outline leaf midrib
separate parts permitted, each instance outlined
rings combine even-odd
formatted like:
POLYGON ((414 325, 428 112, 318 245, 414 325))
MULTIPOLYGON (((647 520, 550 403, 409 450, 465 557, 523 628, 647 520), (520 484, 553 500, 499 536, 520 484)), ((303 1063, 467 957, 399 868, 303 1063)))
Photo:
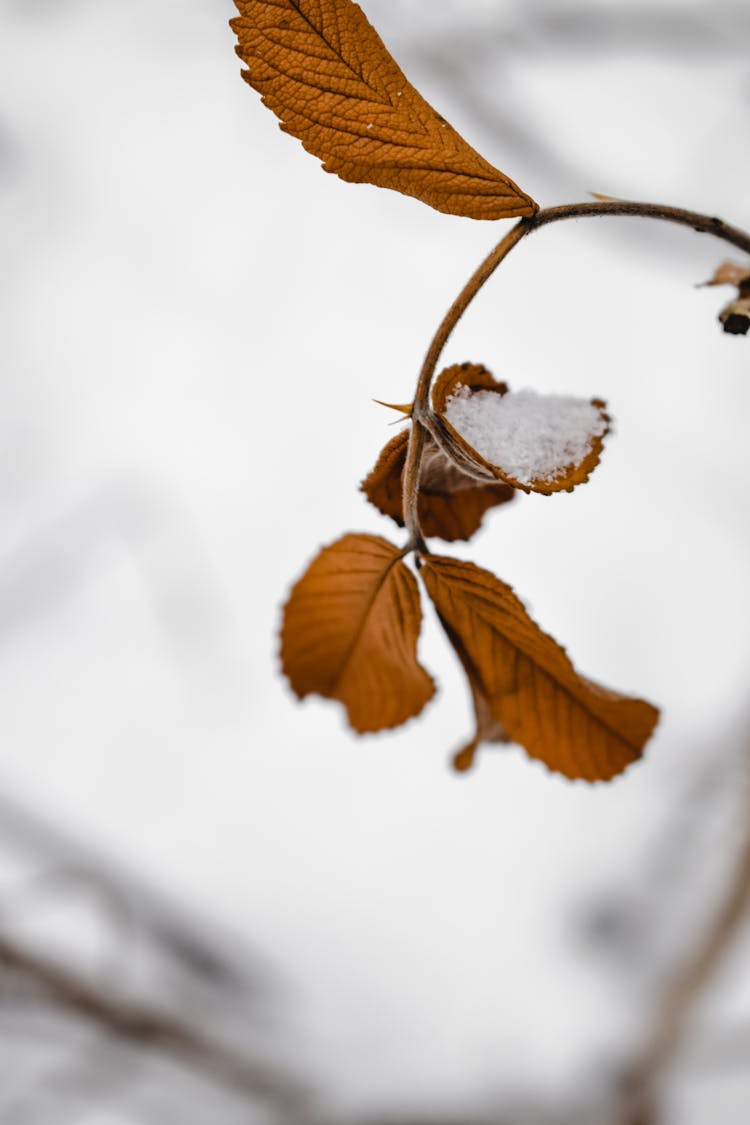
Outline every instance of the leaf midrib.
POLYGON ((333 683, 333 689, 337 690, 343 677, 349 666, 354 653, 362 638, 366 625, 375 603, 387 580, 394 566, 401 561, 401 556, 397 555, 388 564, 367 603, 361 616, 360 623, 351 642, 342 658, 341 667, 333 683))
MULTIPOLYGON (((295 9, 301 19, 330 49, 335 56, 340 59, 344 66, 353 74, 370 90, 377 95, 378 91, 365 79, 363 74, 354 67, 343 56, 329 40, 323 32, 322 29, 317 27, 301 9, 298 0, 288 0, 291 7, 295 9)), ((377 98, 383 104, 387 104, 379 97, 377 98)))
MULTIPOLYGON (((583 709, 612 736, 635 752, 640 753, 641 746, 633 743, 619 731, 615 729, 603 718, 586 706, 570 687, 560 681, 540 662, 536 660, 519 645, 498 630, 477 611, 471 607, 470 600, 466 595, 467 610, 486 627, 498 633, 516 652, 520 653, 545 675, 549 677, 562 692, 579 707, 583 709)), ((496 604, 488 597, 471 593, 471 599, 497 608, 496 604)), ((487 690, 483 675, 472 658, 471 664, 476 668, 478 677, 489 700, 491 694, 487 690)), ((451 594, 451 585, 445 578, 441 578, 433 565, 432 571, 436 578, 444 584, 451 594)), ((644 701, 633 698, 630 702, 650 706, 644 701)), ((576 675, 578 674, 571 662, 571 666, 576 675)))

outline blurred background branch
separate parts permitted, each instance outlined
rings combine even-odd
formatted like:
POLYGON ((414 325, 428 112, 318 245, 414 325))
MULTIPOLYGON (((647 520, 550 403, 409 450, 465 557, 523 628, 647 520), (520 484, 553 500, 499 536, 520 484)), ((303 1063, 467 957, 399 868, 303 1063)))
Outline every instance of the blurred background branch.
MULTIPOLYGON (((482 539, 589 648, 669 703, 664 738, 641 769, 607 793, 561 788, 509 751, 463 788, 439 771, 440 746, 466 716, 443 709, 418 733, 357 752, 328 713, 295 710, 276 682, 273 638, 284 587, 321 530, 321 496, 332 528, 364 517, 355 489, 336 491, 348 460, 355 480, 383 435, 360 408, 363 389, 391 401, 450 297, 493 236, 332 181, 249 100, 232 55, 228 2, 0 0, 0 201, 4 251, 0 343, 6 376, 0 389, 0 715, 0 1124, 5 1125, 268 1125, 651 1125, 659 1119, 744 1125, 748 1084, 725 1103, 715 1088, 747 1075, 750 1026, 746 976, 750 835, 746 730, 732 707, 747 688, 746 591, 747 360, 699 333, 682 295, 670 305, 642 264, 628 274, 623 253, 610 272, 580 251, 587 298, 560 309, 578 262, 553 254, 517 263, 518 303, 476 313, 477 346, 502 343, 502 363, 535 376, 571 349, 566 381, 594 366, 610 384, 629 445, 608 449, 609 500, 567 504, 568 537, 549 509, 482 539), (316 366, 345 423, 329 443, 309 421, 321 408, 316 366), (554 591, 550 555, 576 569, 575 598, 569 575, 554 591), (330 323, 309 296, 335 292, 340 302, 330 323), (685 1107, 698 1084, 713 1089, 691 1118, 685 1107), (279 528, 279 505, 294 511, 299 529, 279 528), (708 383, 718 423, 706 426, 708 383), (597 603, 596 571, 608 578, 597 603), (272 528, 274 551, 258 555, 272 528)), ((643 187, 747 225, 750 10, 747 3, 368 1, 362 5, 416 85, 490 157, 548 204, 593 189, 623 193, 643 187)), ((683 291, 707 275, 687 238, 675 253, 691 256, 683 291)), ((626 246, 639 237, 630 227, 605 235, 626 246)))
MULTIPOLYGON (((695 1010, 734 943, 738 940, 750 906, 750 740, 748 740, 741 786, 745 794, 745 801, 738 818, 736 851, 728 857, 727 878, 714 913, 698 919, 698 940, 681 965, 669 966, 655 1009, 652 1026, 629 1068, 624 1081, 624 1093, 627 1106, 622 1125, 656 1125, 659 1119, 660 1088, 680 1049, 689 1035, 695 1010)), ((699 807, 693 814, 700 815, 699 807)))

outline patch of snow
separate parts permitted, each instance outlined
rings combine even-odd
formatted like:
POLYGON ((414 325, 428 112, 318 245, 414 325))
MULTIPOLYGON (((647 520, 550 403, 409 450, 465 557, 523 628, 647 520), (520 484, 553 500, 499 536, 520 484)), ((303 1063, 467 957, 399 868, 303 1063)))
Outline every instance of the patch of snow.
POLYGON ((599 409, 588 401, 571 396, 542 395, 530 390, 502 395, 489 390, 472 391, 461 385, 447 401, 445 416, 458 433, 487 461, 521 484, 530 485, 536 481, 551 481, 561 476, 568 467, 580 464, 590 452, 595 438, 605 433, 607 425, 599 409))

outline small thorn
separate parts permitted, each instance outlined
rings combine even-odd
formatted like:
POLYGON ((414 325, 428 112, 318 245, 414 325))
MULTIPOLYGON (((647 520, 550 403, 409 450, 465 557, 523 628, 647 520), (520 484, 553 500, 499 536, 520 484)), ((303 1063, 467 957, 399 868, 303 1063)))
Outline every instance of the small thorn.
MULTIPOLYGON (((413 409, 413 404, 393 404, 384 402, 380 400, 374 399, 373 401, 377 404, 396 411, 408 417, 411 417, 413 409)), ((404 419, 400 419, 397 421, 401 421, 404 419)))

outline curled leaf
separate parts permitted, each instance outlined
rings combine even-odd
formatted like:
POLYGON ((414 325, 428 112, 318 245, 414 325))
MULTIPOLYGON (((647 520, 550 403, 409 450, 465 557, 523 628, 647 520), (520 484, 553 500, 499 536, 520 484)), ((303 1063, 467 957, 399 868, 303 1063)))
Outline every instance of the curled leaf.
POLYGON ((501 480, 522 491, 549 494, 570 490, 587 480, 599 461, 610 420, 600 399, 588 401, 567 396, 537 394, 531 390, 512 394, 505 383, 496 381, 485 368, 466 364, 445 369, 437 380, 433 392, 433 414, 428 422, 436 442, 461 470, 481 480, 501 480))
MULTIPOLYGON (((432 439, 428 437, 422 460, 418 513, 423 534, 428 537, 439 537, 447 541, 468 540, 478 529, 487 510, 514 499, 515 492, 509 485, 494 481, 490 483, 479 482, 461 472, 432 439)), ((409 433, 405 431, 396 435, 383 449, 375 466, 360 486, 370 502, 400 526, 404 524, 402 500, 403 474, 407 453, 409 433)))
POLYGON ((282 668, 300 699, 312 693, 340 701, 346 708, 351 726, 360 734, 398 726, 419 713, 435 692, 433 681, 416 660, 416 648, 421 625, 421 612, 417 582, 402 560, 400 550, 381 537, 350 534, 322 549, 299 581, 295 584, 285 608, 281 633, 282 668))
POLYGON ((466 674, 471 696, 475 722, 474 734, 453 756, 453 767, 458 772, 468 772, 474 764, 480 745, 488 743, 499 743, 506 744, 512 741, 506 729, 494 714, 470 659, 464 648, 459 635, 451 630, 445 620, 441 618, 441 622, 458 657, 462 664, 466 674))
MULTIPOLYGON (((421 577, 466 670, 473 690, 477 687, 492 716, 507 735, 550 768, 569 777, 591 781, 611 779, 640 757, 658 719, 658 711, 646 702, 612 692, 578 675, 564 650, 535 624, 514 592, 492 574, 472 564, 433 555, 422 556, 421 577)), ((476 738, 468 747, 473 749, 483 736, 479 718, 476 738)))
POLYGON ((323 168, 349 182, 368 183, 408 194, 442 212, 479 219, 494 219, 533 215, 538 206, 507 177, 487 162, 426 102, 405 77, 358 5, 349 0, 234 0, 240 15, 230 22, 238 38, 237 52, 249 68, 242 75, 280 120, 282 129, 301 140, 306 150, 323 161, 323 168))
POLYGON ((474 764, 480 745, 488 743, 497 743, 506 744, 512 741, 505 728, 495 717, 486 698, 481 689, 471 678, 470 683, 475 719, 475 731, 471 739, 453 755, 453 768, 458 772, 468 772, 474 764))
POLYGON ((736 286, 738 291, 737 297, 724 307, 718 315, 725 332, 736 335, 746 335, 750 329, 750 267, 728 260, 718 267, 711 279, 703 284, 710 286, 729 284, 736 286))
POLYGON ((736 286, 740 289, 744 287, 750 287, 750 266, 727 260, 719 265, 710 279, 702 284, 707 287, 727 284, 736 286))

